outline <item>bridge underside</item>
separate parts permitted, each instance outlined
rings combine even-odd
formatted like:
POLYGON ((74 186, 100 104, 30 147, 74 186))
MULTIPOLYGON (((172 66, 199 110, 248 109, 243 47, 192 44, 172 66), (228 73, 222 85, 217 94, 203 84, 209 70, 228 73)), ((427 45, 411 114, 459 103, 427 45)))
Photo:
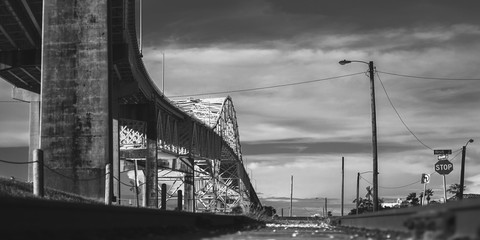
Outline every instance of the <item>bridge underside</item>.
POLYGON ((247 212, 252 207, 261 206, 243 165, 235 112, 230 98, 205 100, 193 99, 174 101, 167 99, 148 76, 139 53, 135 25, 135 0, 63 0, 0 0, 0 77, 14 85, 13 98, 30 102, 30 149, 43 148, 45 155, 45 181, 47 186, 94 198, 111 198, 120 204, 135 204, 138 198, 144 206, 157 207, 162 183, 167 185, 167 199, 178 198, 178 190, 182 190, 184 197, 184 210, 195 211, 236 211, 240 208, 247 212), (105 172, 107 165, 112 167, 110 182, 105 183, 105 172), (105 185, 112 185, 111 191, 105 194, 105 185))

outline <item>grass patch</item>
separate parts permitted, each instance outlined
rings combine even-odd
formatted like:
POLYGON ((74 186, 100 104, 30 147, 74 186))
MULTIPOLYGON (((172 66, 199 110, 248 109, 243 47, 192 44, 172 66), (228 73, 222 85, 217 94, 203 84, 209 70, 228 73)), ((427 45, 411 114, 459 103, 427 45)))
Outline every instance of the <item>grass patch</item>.
POLYGON ((74 194, 65 192, 59 190, 48 188, 45 189, 45 196, 42 198, 38 197, 33 194, 33 184, 0 177, 0 197, 16 197, 23 198, 42 199, 58 201, 63 201, 81 203, 100 204, 104 203, 98 200, 86 198, 79 195, 74 194))

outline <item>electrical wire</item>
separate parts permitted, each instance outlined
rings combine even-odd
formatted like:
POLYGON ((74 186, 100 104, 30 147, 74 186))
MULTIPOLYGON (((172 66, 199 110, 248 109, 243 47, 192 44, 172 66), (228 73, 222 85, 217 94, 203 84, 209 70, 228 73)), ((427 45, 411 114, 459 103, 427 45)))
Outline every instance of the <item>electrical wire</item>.
MULTIPOLYGON (((420 181, 422 180, 417 180, 417 181, 404 185, 400 186, 390 187, 378 186, 379 188, 386 189, 398 189, 403 188, 414 185, 422 182, 420 181)), ((362 176, 359 177, 369 184, 373 185, 373 183, 372 183, 366 179, 362 176)), ((433 172, 428 175, 430 175, 434 174, 437 172, 433 172)))
POLYGON ((185 95, 169 96, 169 98, 189 97, 194 96, 210 95, 223 94, 232 93, 245 92, 263 90, 277 88, 283 87, 290 86, 305 84, 317 82, 329 80, 336 79, 363 74, 366 72, 359 72, 357 73, 356 73, 331 77, 319 79, 300 82, 289 83, 285 84, 274 85, 262 87, 252 88, 233 90, 215 92, 203 93, 198 93, 185 95))
POLYGON ((22 101, 7 100, 0 100, 0 103, 26 103, 22 101))
POLYGON ((48 166, 44 164, 44 167, 48 169, 54 173, 65 178, 75 181, 91 181, 100 179, 106 176, 106 174, 104 174, 98 177, 86 179, 80 179, 71 177, 61 173, 55 170, 54 170, 48 166))
MULTIPOLYGON (((379 188, 386 189, 398 189, 407 187, 412 185, 417 184, 421 182, 421 180, 418 180, 416 181, 405 185, 393 187, 388 187, 378 186, 379 188)), ((361 176, 359 177, 369 184, 373 185, 373 183, 372 183, 366 179, 361 176)))
POLYGON ((388 100, 391 106, 402 123, 405 127, 416 140, 425 147, 431 150, 434 150, 429 146, 427 145, 417 137, 415 133, 409 128, 403 119, 394 105, 383 83, 377 71, 377 76, 385 93, 388 100))
POLYGON ((117 177, 113 176, 113 178, 119 182, 121 184, 128 187, 135 187, 135 185, 131 185, 123 182, 119 179, 117 177))
POLYGON ((389 75, 405 77, 409 78, 424 79, 434 80, 449 81, 480 81, 480 79, 472 78, 446 78, 434 77, 416 76, 403 74, 393 73, 381 71, 376 71, 378 72, 389 75))
POLYGON ((457 150, 452 153, 458 152, 457 153, 454 157, 449 160, 449 161, 453 161, 461 152, 462 149, 461 148, 457 150))
POLYGON ((11 161, 3 160, 0 159, 0 162, 11 164, 15 164, 19 165, 24 164, 31 164, 37 162, 35 161, 19 162, 15 162, 11 161))

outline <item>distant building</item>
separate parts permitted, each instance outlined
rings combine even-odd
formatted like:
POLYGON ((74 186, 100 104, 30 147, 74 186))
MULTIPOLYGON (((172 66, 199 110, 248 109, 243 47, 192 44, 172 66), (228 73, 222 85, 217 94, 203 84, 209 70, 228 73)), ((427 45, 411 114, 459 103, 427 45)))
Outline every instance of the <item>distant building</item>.
POLYGON ((393 199, 386 199, 385 201, 385 198, 383 203, 381 203, 381 207, 384 208, 400 208, 400 206, 402 203, 403 202, 401 198, 399 198, 395 200, 393 199))

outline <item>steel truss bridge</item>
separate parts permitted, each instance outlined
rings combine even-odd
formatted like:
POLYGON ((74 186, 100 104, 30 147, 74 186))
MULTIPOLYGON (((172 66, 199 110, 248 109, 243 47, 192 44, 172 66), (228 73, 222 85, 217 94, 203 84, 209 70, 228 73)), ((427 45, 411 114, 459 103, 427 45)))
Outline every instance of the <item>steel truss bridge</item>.
POLYGON ((133 179, 133 187, 143 186, 140 198, 145 206, 159 207, 160 184, 167 184, 167 199, 178 198, 178 191, 182 189, 184 198, 183 210, 198 212, 230 212, 241 207, 244 213, 262 206, 243 164, 236 114, 231 98, 169 100, 156 86, 145 69, 137 41, 135 0, 0 0, 0 77, 14 85, 11 97, 30 103, 30 152, 38 147, 44 151, 45 166, 44 170, 46 186, 118 204, 124 203, 126 198, 125 181, 133 179))

